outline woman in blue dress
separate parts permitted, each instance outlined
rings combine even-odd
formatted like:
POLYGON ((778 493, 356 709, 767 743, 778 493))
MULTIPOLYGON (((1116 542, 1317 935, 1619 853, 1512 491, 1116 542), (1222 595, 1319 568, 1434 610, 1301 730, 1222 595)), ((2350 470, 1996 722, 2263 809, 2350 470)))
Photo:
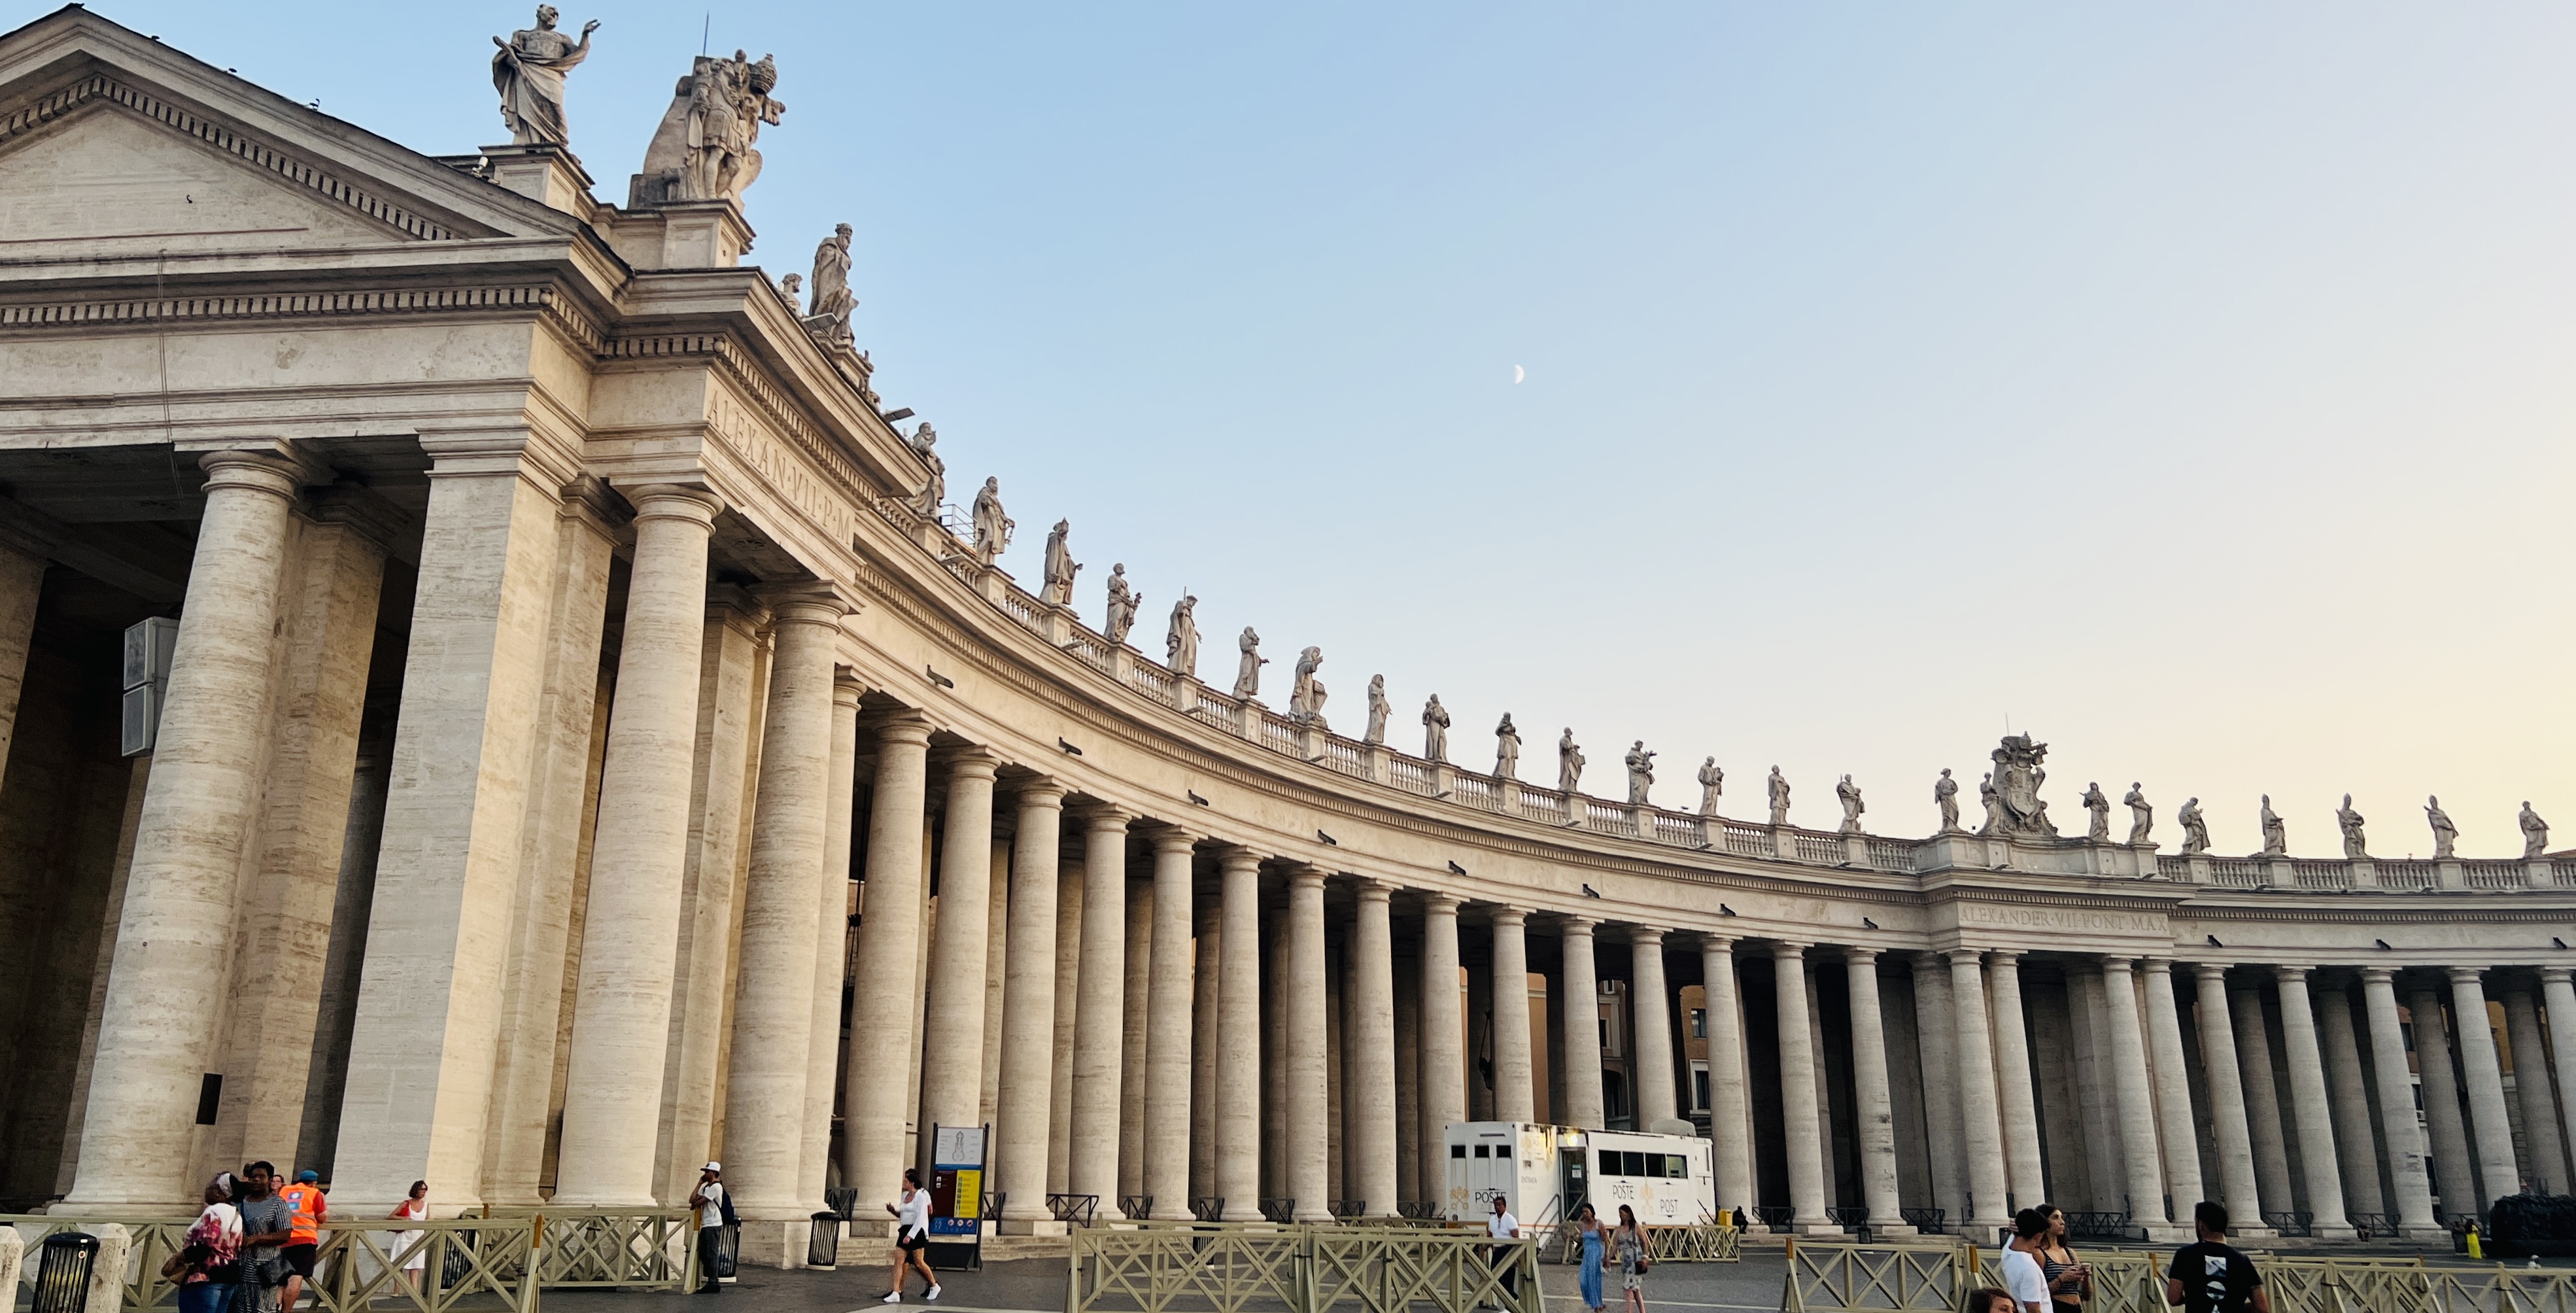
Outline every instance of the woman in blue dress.
POLYGON ((1579 1291, 1584 1304, 1593 1313, 1601 1313, 1604 1306, 1604 1272, 1605 1238, 1603 1226, 1589 1203, 1579 1206, 1576 1222, 1582 1250, 1581 1264, 1579 1272, 1579 1291))

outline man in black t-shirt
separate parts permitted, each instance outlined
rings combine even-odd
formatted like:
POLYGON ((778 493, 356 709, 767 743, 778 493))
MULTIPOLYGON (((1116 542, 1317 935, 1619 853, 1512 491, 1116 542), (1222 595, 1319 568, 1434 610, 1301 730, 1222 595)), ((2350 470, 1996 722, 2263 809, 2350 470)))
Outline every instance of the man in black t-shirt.
POLYGON ((2224 1242, 2229 1218, 2225 1207, 2211 1200, 2197 1203, 2194 1212, 2198 1241, 2177 1251, 2167 1269, 2166 1302, 2183 1307, 2189 1313, 2271 1313, 2268 1296, 2250 1258, 2224 1242))

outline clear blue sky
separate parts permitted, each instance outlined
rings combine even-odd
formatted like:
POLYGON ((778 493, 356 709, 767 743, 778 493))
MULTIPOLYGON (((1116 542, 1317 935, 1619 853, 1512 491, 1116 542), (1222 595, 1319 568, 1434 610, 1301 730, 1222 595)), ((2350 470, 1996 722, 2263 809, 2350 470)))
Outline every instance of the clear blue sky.
MULTIPOLYGON (((2551 5, 1282 6, 596 5, 563 16, 606 21, 570 92, 574 147, 616 202, 706 22, 714 48, 776 53, 787 110, 747 204, 769 272, 801 271, 834 221, 856 225, 857 330, 887 399, 937 423, 957 496, 994 473, 1023 532, 1007 564, 1033 582, 1045 525, 1071 517, 1086 617, 1114 560, 1147 595, 1139 645, 1158 656, 1164 612, 1183 583, 1199 595, 1209 674, 1229 678, 1233 633, 1257 624, 1283 673, 1300 645, 1321 643, 1336 724, 1357 728, 1369 674, 1387 674, 1403 743, 1426 692, 1453 708, 1456 757, 1484 766, 1492 721, 1513 711, 1543 777, 1557 729, 1572 724, 1606 793, 1630 739, 1662 751, 1661 799, 1684 804, 1704 754, 1727 767, 1733 814, 1755 815, 1771 763, 1798 785, 1798 820, 1830 824, 1834 778, 1853 773, 1882 832, 1928 832, 1937 769, 1974 779, 2006 723, 2052 742, 2050 800, 2079 824, 2082 785, 2144 782, 2169 846, 2174 808, 2198 794, 2222 851, 2254 848, 2256 794, 2270 792, 2299 852, 2334 852, 2332 806, 2351 790, 2382 854, 2424 853, 2423 795, 2440 792, 2472 855, 2517 854, 2513 810, 2528 797, 2576 844, 2576 603, 2567 512, 2576 390, 2576 10, 2551 5)), ((425 152, 504 140, 487 74, 491 35, 528 23, 522 6, 99 3, 98 11, 425 152)))

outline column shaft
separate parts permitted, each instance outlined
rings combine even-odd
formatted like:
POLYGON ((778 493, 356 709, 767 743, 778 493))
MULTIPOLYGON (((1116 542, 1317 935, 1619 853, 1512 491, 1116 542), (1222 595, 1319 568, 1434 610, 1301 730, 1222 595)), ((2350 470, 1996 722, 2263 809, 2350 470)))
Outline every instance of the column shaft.
POLYGON ((2477 968, 2455 967, 2449 970, 2461 1063, 2468 1093, 2471 1125, 2475 1139, 2481 1186, 2478 1209, 2482 1216, 2495 1199, 2520 1191, 2520 1182, 2492 1026, 2477 968))
POLYGON ((1055 944, 1054 1022, 1050 1037, 1050 1132, 1046 1190, 1055 1194, 1068 1191, 1072 1136, 1073 1058, 1080 990, 1085 874, 1079 866, 1060 869, 1057 889, 1055 944))
POLYGON ((1004 1220, 1019 1234, 1035 1229, 1022 1224, 1050 1218, 1045 1208, 1051 1140, 1056 992, 1060 823, 1065 786, 1043 777, 1022 783, 1017 790, 1004 1005, 1004 1036, 994 1175, 1006 1196, 1004 1220))
POLYGON ((47 560, 38 544, 12 537, 0 539, 0 768, 5 768, 17 714, 47 560))
POLYGON ((2192 1106, 2170 960, 2150 957, 2142 963, 2145 1018, 2163 1154, 2163 1164, 2172 1222, 2178 1228, 2190 1227, 2190 1209, 2204 1197, 2196 1121, 2192 1106))
POLYGON ((2018 954, 2000 951, 1989 954, 1988 968, 1993 1008, 1992 1023, 2000 1127, 2012 1202, 2026 1207, 2048 1198, 2039 1144, 2038 1124, 2018 970, 2018 954))
POLYGON ((1821 1113, 1804 970, 1804 944, 1782 941, 1774 944, 1775 990, 1785 1143, 1794 1220, 1793 1224, 1800 1233, 1821 1233, 1832 1228, 1825 1211, 1828 1201, 1818 1117, 1821 1113))
POLYGON ((1446 1127, 1451 1122, 1466 1120, 1465 1081, 1457 910, 1458 900, 1436 891, 1426 898, 1422 956, 1421 1141, 1426 1168, 1424 1186, 1427 1198, 1447 1202, 1446 1127))
POLYGON ((1999 1111, 1992 1036, 1987 1013, 1984 973, 1976 950, 1954 950, 1950 953, 1952 990, 1957 1016, 1956 1047, 1963 1133, 1962 1146, 1967 1169, 1970 1233, 1985 1233, 2008 1222, 2011 1213, 1999 1111))
POLYGON ((2313 990, 2333 1123, 2338 1128, 2337 1141, 2347 1215, 2385 1213, 2381 1188, 2377 1137, 2372 1132, 2372 1112, 2354 1029, 2348 990, 2338 984, 2313 990))
POLYGON ((2291 1080, 2294 1112, 2308 1199, 2312 1237, 2347 1240, 2353 1236, 2343 1199, 2333 1126, 2311 1004, 2306 987, 2307 968, 2277 967, 2286 1058, 2291 1080))
POLYGON ((1120 1094, 1118 1192, 1121 1196, 1145 1194, 1147 1148, 1145 1103, 1149 1081, 1150 1029, 1148 1013, 1152 984, 1155 908, 1155 886, 1151 878, 1130 884, 1127 895, 1120 1043, 1122 1078, 1120 1094))
POLYGON ((1562 1042, 1558 1065, 1563 1074, 1566 1105, 1561 1115, 1565 1124, 1586 1129, 1607 1129, 1598 1024, 1598 979, 1595 959, 1594 922, 1583 917, 1561 917, 1562 1042))
POLYGON ((1632 1005, 1636 1039, 1635 1057, 1637 1129, 1655 1131, 1661 1123, 1677 1119, 1674 1042, 1671 1018, 1672 994, 1666 983, 1663 956, 1663 930, 1641 926, 1631 929, 1632 965, 1632 1005))
POLYGON ((2542 1006, 2551 1055, 2551 1065, 2559 1094, 2558 1111, 2562 1144, 2571 1155, 2576 1157, 2576 982, 2576 975, 2567 968, 2553 967, 2541 969, 2542 1006))
POLYGON ((1417 942, 1412 951, 1393 959, 1397 1182, 1399 1202, 1413 1203, 1434 1197, 1422 1185, 1427 1157, 1422 1147, 1421 1054, 1423 1032, 1421 1010, 1421 969, 1417 942))
POLYGON ((1874 1234, 1883 1228, 1892 1234, 1906 1234, 1913 1230, 1900 1219, 1894 1127, 1890 1107, 1887 1057, 1881 1012, 1875 952, 1845 948, 1848 985, 1855 1098, 1854 1106, 1863 1198, 1874 1234))
POLYGON ((1081 970, 1074 1036, 1071 1141, 1068 1163, 1068 1193, 1097 1197, 1096 1216, 1104 1220, 1121 1218, 1116 1192, 1122 1118, 1126 925, 1126 832, 1129 814, 1103 806, 1087 813, 1081 970))
POLYGON ((2442 1003, 2435 988, 2421 986, 2409 994, 2408 1010, 2414 1034, 2420 1089, 2441 1211, 2445 1215, 2484 1216, 2476 1180, 2476 1162, 2468 1141, 2466 1119, 2461 1106, 2458 1080, 2442 1003))
POLYGON ((905 1152, 907 1093, 919 1000, 915 992, 922 915, 928 721, 915 712, 895 715, 879 727, 866 852, 842 1107, 844 1187, 857 1189, 861 1215, 882 1216, 879 1205, 899 1199, 905 1152))
POLYGON ((1920 1073, 1934 1206, 1942 1210, 1944 1227, 1964 1225, 1969 1216, 1966 1197, 1968 1188, 1961 1136, 1959 1057, 1956 1036, 1958 1009, 1953 997, 1951 965, 1940 953, 1920 952, 1912 956, 1920 1073))
POLYGON ((1197 1198, 1217 1195, 1218 1057, 1221 1040, 1220 940, 1222 932, 1221 907, 1211 906, 1196 915, 1192 968, 1193 999, 1191 1137, 1189 1180, 1192 1210, 1197 1198))
POLYGON ((1492 913, 1492 1010, 1495 1119, 1518 1123, 1535 1120, 1535 1105, 1524 912, 1503 906, 1492 913))
POLYGON ((937 1128, 968 1127, 980 1125, 986 961, 990 940, 991 853, 997 757, 970 747, 948 759, 936 916, 932 924, 923 1016, 921 1108, 915 1134, 915 1163, 927 1182, 937 1128))
POLYGON ((1216 1192, 1223 1200, 1223 1220, 1231 1222, 1259 1221, 1261 1097, 1259 858, 1245 849, 1228 849, 1221 859, 1221 942, 1217 957, 1220 985, 1216 1192))
POLYGON ((1192 920, 1194 835, 1167 827, 1153 833, 1153 913, 1146 1096, 1146 1192, 1152 1195, 1152 1217, 1165 1220, 1188 1220, 1193 1080, 1192 920))
POLYGON ((1289 1194, 1295 1198, 1295 1219, 1300 1222, 1329 1222, 1332 1218, 1328 1188, 1328 1144, 1325 1037, 1326 974, 1323 892, 1325 872, 1313 867, 1301 867, 1290 875, 1287 915, 1286 981, 1287 1045, 1286 1082, 1288 1129, 1287 1157, 1289 1194))
POLYGON ((2557 1109, 2533 991, 2516 988, 2505 995, 2504 1002, 2515 1071, 2517 1104, 2522 1116, 2533 1187, 2538 1193, 2563 1192, 2568 1184, 2557 1109))
POLYGON ((2124 1173, 2122 1186, 2132 1220, 2152 1227, 2162 1225, 2166 1218, 2151 1091, 2145 1056, 2145 1044, 2131 962, 2126 958, 2108 957, 2103 960, 2103 976, 2111 1040, 2112 1074, 2124 1173))
POLYGON ((2261 1201, 2272 1212, 2294 1211, 2295 1201, 2289 1170, 2288 1150, 2264 1010, 2259 990, 2249 986, 2232 991, 2230 1006, 2235 1028, 2238 1062, 2243 1081, 2249 1129, 2261 1201))
MULTIPOLYGON (((1702 936, 1702 958, 1711 1088, 1712 1172, 1719 1208, 1749 1207, 1755 1192, 1750 1147, 1745 1131, 1747 1091, 1740 1012, 1740 996, 1732 950, 1733 940, 1722 936, 1702 936)), ((1592 1043, 1592 1011, 1587 1002, 1584 1012, 1585 1043, 1592 1043)))
POLYGON ((836 679, 832 694, 829 761, 824 792, 824 839, 818 890, 817 959, 811 1000, 811 1025, 800 1192, 805 1198, 822 1199, 829 1175, 831 1135, 840 1055, 842 993, 848 970, 848 921, 850 905, 859 706, 865 688, 855 681, 836 679))
POLYGON ((2394 1190, 2393 1211, 2404 1236, 2418 1240, 2439 1238, 2438 1218, 2431 1196, 2422 1135, 2417 1116, 2403 1030, 2393 988, 2394 971, 2387 968, 2367 968, 2363 970, 2364 1006, 2370 1033, 2371 1060, 2390 1175, 2394 1190))
POLYGON ((2251 1219, 2249 1225, 2260 1224, 2262 1208, 2235 1039, 2223 964, 2196 964, 2198 1030, 2224 1201, 2233 1218, 2251 1219))
POLYGON ((1350 1188, 1362 1202, 1367 1217, 1396 1217, 1399 1196, 1394 981, 1389 901, 1393 887, 1374 880, 1359 885, 1353 937, 1352 1019, 1345 1062, 1352 1091, 1350 1188))

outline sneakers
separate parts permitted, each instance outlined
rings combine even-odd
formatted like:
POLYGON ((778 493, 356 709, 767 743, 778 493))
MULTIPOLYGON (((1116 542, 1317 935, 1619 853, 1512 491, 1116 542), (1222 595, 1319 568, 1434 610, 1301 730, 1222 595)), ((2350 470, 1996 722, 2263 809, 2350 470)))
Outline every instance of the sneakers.
POLYGON ((929 1301, 935 1301, 939 1299, 942 1292, 941 1286, 935 1283, 930 1286, 924 1298, 929 1301))
POLYGON ((902 1292, 898 1289, 885 1295, 880 1302, 887 1305, 899 1304, 902 1300, 902 1292))

